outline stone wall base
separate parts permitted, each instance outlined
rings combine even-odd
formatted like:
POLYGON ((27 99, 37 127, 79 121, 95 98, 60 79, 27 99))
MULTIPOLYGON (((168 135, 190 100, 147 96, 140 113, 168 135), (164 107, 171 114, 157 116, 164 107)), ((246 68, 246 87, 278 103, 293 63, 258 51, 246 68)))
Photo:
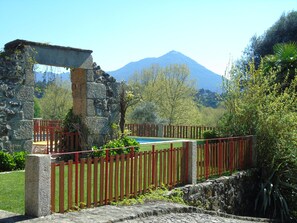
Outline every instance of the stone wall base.
POLYGON ((255 185, 257 181, 257 172, 256 168, 251 170, 238 172, 230 176, 223 176, 219 178, 194 185, 188 185, 182 188, 182 190, 184 193, 184 200, 191 205, 199 207, 207 210, 211 210, 235 215, 252 216, 254 209, 254 203, 256 194, 255 191, 255 185))

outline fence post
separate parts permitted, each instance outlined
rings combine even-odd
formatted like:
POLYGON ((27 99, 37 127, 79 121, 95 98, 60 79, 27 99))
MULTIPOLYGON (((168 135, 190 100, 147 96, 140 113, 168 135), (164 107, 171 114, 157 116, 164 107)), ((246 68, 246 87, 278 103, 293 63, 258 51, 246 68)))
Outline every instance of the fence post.
POLYGON ((252 151, 252 167, 256 167, 257 165, 257 139, 255 135, 253 136, 252 137, 252 149, 251 147, 252 151))
POLYGON ((49 215, 51 214, 51 195, 50 191, 51 185, 51 162, 50 155, 36 154, 31 154, 26 156, 25 175, 25 214, 31 216, 37 217, 49 215))
POLYGON ((163 129, 165 127, 161 124, 158 124, 158 133, 157 131, 158 137, 162 138, 163 136, 164 138, 163 131, 164 133, 163 129))
POLYGON ((183 171, 182 174, 186 174, 187 173, 186 179, 188 184, 195 184, 197 181, 197 142, 195 141, 185 141, 187 142, 183 142, 183 147, 186 148, 187 148, 187 157, 186 155, 187 160, 185 160, 185 163, 181 166, 184 166, 187 171, 183 171))

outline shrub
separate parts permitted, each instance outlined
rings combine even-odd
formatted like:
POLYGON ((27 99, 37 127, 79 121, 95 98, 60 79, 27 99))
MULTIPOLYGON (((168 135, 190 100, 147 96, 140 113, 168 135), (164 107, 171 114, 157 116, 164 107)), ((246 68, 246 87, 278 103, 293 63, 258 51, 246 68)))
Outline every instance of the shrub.
POLYGON ((16 164, 12 155, 6 152, 2 151, 0 151, 0 172, 7 171, 9 171, 13 170, 16 166, 16 164))
POLYGON ((218 138, 219 137, 219 133, 217 131, 213 129, 214 130, 208 130, 203 132, 203 138, 205 139, 209 139, 218 138))
POLYGON ((134 148, 134 152, 138 152, 139 150, 139 144, 135 139, 125 136, 121 137, 121 138, 109 141, 108 143, 99 148, 96 146, 91 147, 95 150, 93 154, 93 155, 98 157, 105 156, 105 149, 118 148, 118 149, 109 151, 112 156, 113 155, 119 154, 126 153, 126 154, 130 152, 132 147, 134 148))
POLYGON ((29 152, 21 151, 19 152, 14 152, 13 154, 13 158, 16 165, 14 169, 17 170, 21 170, 25 169, 25 160, 26 156, 28 153, 29 152))

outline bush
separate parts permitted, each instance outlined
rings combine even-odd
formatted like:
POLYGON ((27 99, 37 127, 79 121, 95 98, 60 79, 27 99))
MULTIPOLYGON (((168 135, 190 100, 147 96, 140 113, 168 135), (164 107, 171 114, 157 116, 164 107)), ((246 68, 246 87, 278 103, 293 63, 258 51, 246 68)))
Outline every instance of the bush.
POLYGON ((208 130, 203 132, 203 138, 205 139, 209 139, 218 138, 219 137, 219 133, 217 131, 213 129, 214 130, 208 130))
POLYGON ((13 170, 14 168, 15 170, 16 164, 12 155, 6 152, 2 151, 0 151, 0 172, 9 171, 13 170))
POLYGON ((25 169, 25 160, 26 156, 28 153, 29 152, 21 151, 19 152, 14 152, 13 154, 13 158, 16 165, 14 169, 17 170, 21 170, 25 169))
POLYGON ((93 155, 97 157, 105 156, 105 151, 103 150, 114 148, 118 148, 118 149, 110 151, 110 155, 113 155, 125 153, 126 154, 130 152, 132 147, 134 148, 134 152, 138 152, 139 150, 139 144, 135 139, 125 136, 121 137, 121 138, 109 141, 108 143, 99 148, 96 146, 91 147, 95 150, 93 154, 93 155))

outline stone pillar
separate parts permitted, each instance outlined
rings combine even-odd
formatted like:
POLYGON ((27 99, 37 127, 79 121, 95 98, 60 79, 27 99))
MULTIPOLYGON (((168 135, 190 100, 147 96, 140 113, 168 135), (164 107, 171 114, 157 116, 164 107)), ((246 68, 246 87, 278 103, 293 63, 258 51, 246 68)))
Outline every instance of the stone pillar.
POLYGON ((188 148, 188 153, 185 158, 184 161, 183 165, 182 163, 183 169, 182 174, 186 174, 186 172, 188 172, 187 177, 187 183, 190 184, 196 184, 197 180, 197 142, 193 140, 194 141, 189 141, 183 142, 183 148, 188 148), (186 158, 187 160, 187 161, 185 160, 186 158), (187 170, 186 168, 187 166, 187 170))
POLYGON ((51 214, 50 206, 51 196, 50 192, 51 184, 51 168, 50 163, 51 165, 50 155, 32 154, 26 157, 25 176, 25 214, 31 216, 37 217, 49 215, 51 214))
POLYGON ((165 127, 161 124, 159 124, 158 127, 158 137, 160 137, 160 138, 164 137, 163 134, 163 127, 165 127))

